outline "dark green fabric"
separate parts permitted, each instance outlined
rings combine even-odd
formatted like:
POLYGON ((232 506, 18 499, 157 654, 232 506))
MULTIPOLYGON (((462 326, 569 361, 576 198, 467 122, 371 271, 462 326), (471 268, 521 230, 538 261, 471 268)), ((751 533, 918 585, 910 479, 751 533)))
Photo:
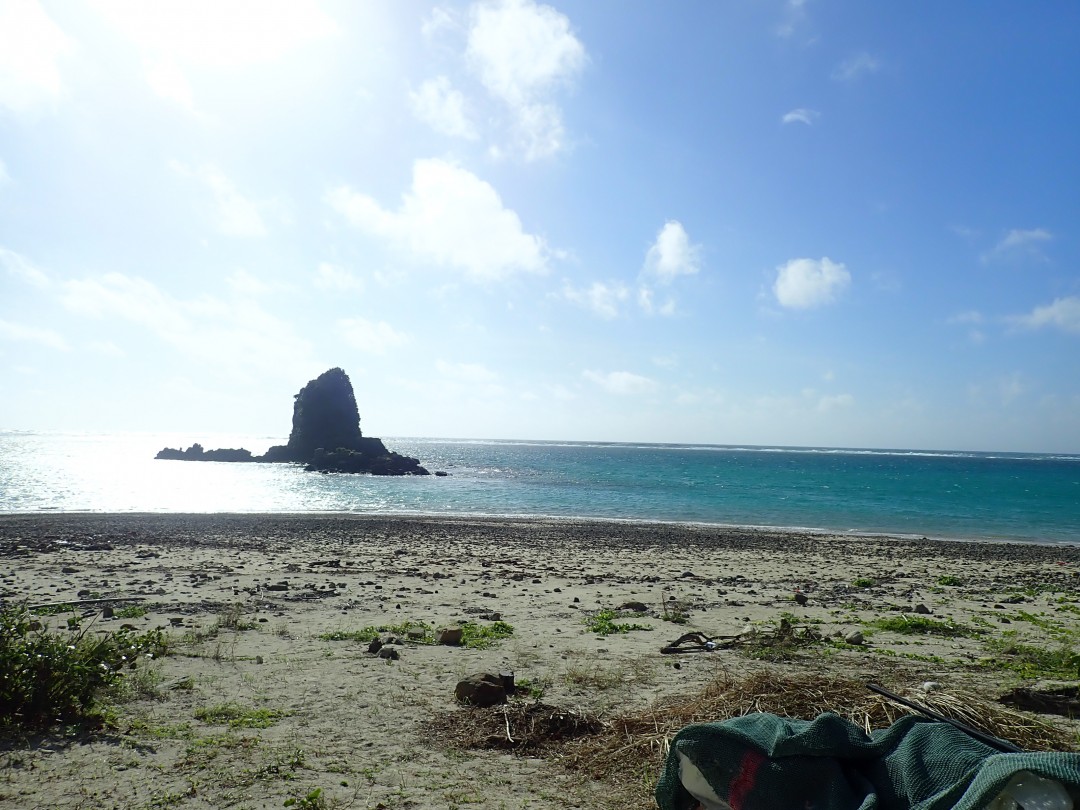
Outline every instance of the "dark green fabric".
POLYGON ((662 810, 690 810, 695 802, 681 784, 679 753, 689 758, 707 779, 717 796, 737 810, 981 810, 1001 792, 1015 773, 1025 770, 1061 782, 1076 800, 1080 795, 1080 754, 1040 752, 1002 754, 948 724, 908 716, 870 735, 835 714, 825 713, 813 721, 789 720, 769 714, 754 714, 722 722, 687 726, 676 735, 656 790, 657 803, 662 810))

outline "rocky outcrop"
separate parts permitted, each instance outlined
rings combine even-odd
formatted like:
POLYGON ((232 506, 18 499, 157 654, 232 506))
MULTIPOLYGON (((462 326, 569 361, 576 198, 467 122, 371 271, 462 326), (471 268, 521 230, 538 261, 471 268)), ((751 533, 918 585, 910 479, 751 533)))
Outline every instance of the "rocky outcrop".
POLYGON ((243 461, 304 463, 307 470, 323 472, 364 473, 379 475, 429 475, 417 459, 389 451, 380 439, 361 435, 358 410, 351 382, 343 369, 333 368, 306 384, 295 397, 291 432, 287 445, 272 446, 264 455, 256 457, 244 449, 204 450, 200 444, 194 444, 186 450, 165 448, 156 455, 157 459, 208 461, 243 461))
POLYGON ((200 443, 195 443, 185 450, 170 448, 165 448, 158 452, 155 459, 236 462, 249 462, 255 460, 251 452, 243 448, 235 449, 225 448, 205 450, 200 443))

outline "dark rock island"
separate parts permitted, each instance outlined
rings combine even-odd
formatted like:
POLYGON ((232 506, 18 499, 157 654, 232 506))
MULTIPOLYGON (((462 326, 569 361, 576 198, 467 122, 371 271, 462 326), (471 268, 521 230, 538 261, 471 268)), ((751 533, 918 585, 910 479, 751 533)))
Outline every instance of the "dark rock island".
POLYGON ((309 471, 360 473, 379 475, 429 475, 428 471, 415 459, 388 450, 380 439, 361 435, 359 414, 351 382, 343 369, 333 368, 306 384, 295 397, 291 434, 287 444, 270 447, 263 456, 254 456, 246 449, 205 449, 197 443, 185 450, 165 448, 158 452, 156 459, 202 461, 285 463, 303 463, 309 471))

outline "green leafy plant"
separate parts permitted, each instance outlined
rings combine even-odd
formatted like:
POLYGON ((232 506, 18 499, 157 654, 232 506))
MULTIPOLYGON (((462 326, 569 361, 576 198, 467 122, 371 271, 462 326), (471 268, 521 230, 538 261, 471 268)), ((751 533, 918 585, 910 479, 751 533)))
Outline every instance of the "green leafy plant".
POLYGON ((653 627, 641 624, 615 621, 621 616, 614 609, 604 609, 586 617, 583 621, 589 630, 602 636, 626 633, 632 631, 652 631, 653 627))
POLYGON ((160 629, 139 635, 125 629, 110 633, 90 633, 92 625, 69 624, 66 630, 48 630, 23 606, 7 606, 0 611, 0 723, 29 728, 45 727, 60 722, 81 722, 100 719, 100 703, 106 689, 143 661, 166 654, 169 643, 160 629))
POLYGON ((475 649, 486 649, 492 646, 498 641, 513 636, 514 628, 509 624, 502 621, 496 621, 489 625, 481 625, 470 621, 460 625, 462 630, 462 646, 475 649))
POLYGON ((868 588, 873 587, 878 583, 874 579, 866 577, 861 577, 856 579, 852 583, 853 587, 860 588, 868 588))
POLYGON ((959 586, 963 584, 963 580, 959 577, 954 575, 941 575, 936 581, 938 585, 945 586, 959 586))
POLYGON ((283 803, 285 807, 294 807, 303 810, 321 810, 328 806, 326 801, 322 796, 322 788, 315 788, 304 796, 297 798, 292 798, 286 799, 283 803))

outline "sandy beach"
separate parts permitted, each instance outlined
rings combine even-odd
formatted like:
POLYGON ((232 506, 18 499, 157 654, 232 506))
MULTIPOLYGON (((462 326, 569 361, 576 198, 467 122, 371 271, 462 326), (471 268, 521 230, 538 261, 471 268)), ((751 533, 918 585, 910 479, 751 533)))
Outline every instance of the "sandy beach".
MULTIPOLYGON (((170 637, 170 655, 139 665, 139 690, 116 703, 104 730, 6 739, 0 746, 0 808, 177 808, 314 806, 368 808, 543 808, 628 806, 618 785, 560 765, 558 752, 527 756, 505 750, 462 750, 437 733, 453 713, 476 712, 455 702, 455 683, 474 672, 512 673, 520 689, 514 701, 536 701, 604 719, 647 709, 666 698, 693 694, 718 676, 760 671, 877 680, 899 688, 931 681, 993 698, 1015 687, 1078 679, 1029 665, 1020 653, 1028 649, 1059 651, 1080 639, 1080 547, 835 536, 664 524, 539 520, 340 516, 63 514, 0 516, 0 599, 39 606, 82 601, 74 610, 96 633, 131 625, 141 632, 161 627, 170 637), (467 621, 484 628, 505 621, 513 633, 481 649, 441 645, 407 628, 451 628, 467 621), (372 626, 399 637, 396 661, 371 653, 356 633, 372 626), (663 654, 660 649, 692 630, 719 641, 716 650, 663 654), (773 639, 784 621, 807 641, 775 650, 750 640, 773 639), (603 635, 595 631, 597 614, 641 629, 603 635), (213 711, 223 706, 250 710, 249 720, 213 711), (895 621, 926 620, 923 633, 895 621)), ((1077 725, 1046 717, 1077 741, 1077 725)))

